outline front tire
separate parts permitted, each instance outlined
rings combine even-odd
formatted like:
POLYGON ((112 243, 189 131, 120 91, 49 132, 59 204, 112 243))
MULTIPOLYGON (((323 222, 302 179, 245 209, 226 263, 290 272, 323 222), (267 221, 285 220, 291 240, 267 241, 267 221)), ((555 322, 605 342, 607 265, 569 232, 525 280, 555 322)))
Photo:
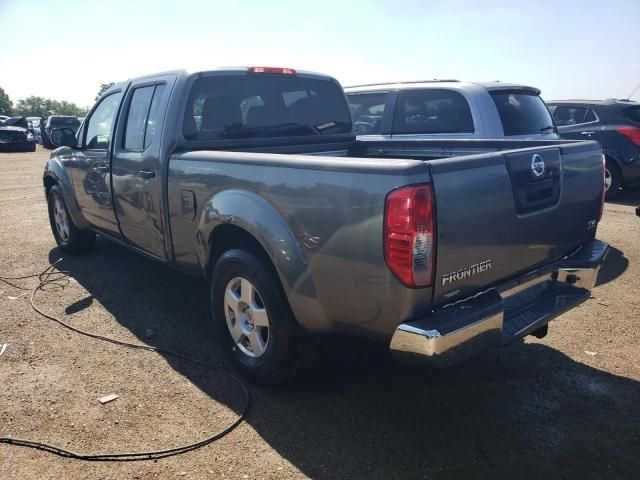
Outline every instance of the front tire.
POLYGON ((95 242, 95 233, 91 231, 78 229, 70 215, 59 185, 55 185, 50 188, 47 198, 48 200, 48 209, 51 229, 57 244, 62 251, 75 254, 85 252, 91 249, 95 242))
POLYGON ((225 352, 236 367, 252 380, 261 384, 270 385, 286 383, 294 378, 308 363, 312 357, 312 350, 308 338, 299 328, 292 314, 276 275, 255 254, 239 249, 234 249, 223 253, 216 263, 211 276, 210 298, 217 335, 225 352))

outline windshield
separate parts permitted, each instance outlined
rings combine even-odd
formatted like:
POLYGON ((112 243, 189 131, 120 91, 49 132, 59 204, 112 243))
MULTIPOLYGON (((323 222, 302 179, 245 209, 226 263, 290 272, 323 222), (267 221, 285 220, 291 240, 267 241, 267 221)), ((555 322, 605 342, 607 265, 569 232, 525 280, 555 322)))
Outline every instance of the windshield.
POLYGON ((52 117, 50 120, 50 127, 79 127, 80 123, 76 117, 52 117))
POLYGON ((293 76, 259 75, 225 75, 200 78, 195 81, 188 99, 183 128, 185 138, 195 140, 216 139, 260 138, 351 133, 351 119, 343 93, 339 86, 332 81, 293 76))
POLYGON ((546 106, 540 97, 534 93, 522 91, 492 91, 491 96, 496 106, 500 116, 505 136, 525 135, 549 133, 554 133, 554 122, 546 106))

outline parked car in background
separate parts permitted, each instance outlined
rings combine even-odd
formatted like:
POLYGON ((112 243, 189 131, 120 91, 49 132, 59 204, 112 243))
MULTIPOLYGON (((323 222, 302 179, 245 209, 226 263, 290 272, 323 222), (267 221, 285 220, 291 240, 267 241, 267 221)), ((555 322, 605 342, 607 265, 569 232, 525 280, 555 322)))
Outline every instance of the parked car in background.
POLYGON ((496 82, 462 82, 455 80, 434 80, 353 86, 345 88, 354 121, 354 131, 360 140, 427 138, 467 138, 488 139, 511 138, 540 139, 558 139, 551 114, 540 97, 540 90, 526 86, 496 82))
POLYGON ((41 126, 43 122, 41 117, 26 117, 29 124, 29 128, 35 138, 37 143, 42 144, 41 126))
MULTIPOLYGON (((380 338, 401 359, 453 363, 530 335, 545 336, 549 321, 587 299, 609 246, 595 239, 603 204, 603 159, 598 142, 569 142, 562 140, 407 139, 402 141, 357 141, 344 92, 333 77, 286 68, 248 67, 189 73, 183 71, 145 76, 112 86, 91 110, 77 135, 56 128, 51 137, 59 145, 46 164, 43 181, 53 236, 62 250, 77 253, 91 248, 97 233, 134 251, 210 281, 210 304, 219 341, 236 366, 260 383, 284 382, 311 359, 310 333, 339 331, 380 338)), ((551 120, 547 110, 532 92, 498 93, 495 106, 511 96, 515 105, 533 104, 545 123, 551 120)))
POLYGON ((42 144, 47 148, 53 148, 54 146, 51 142, 51 133, 53 129, 72 129, 75 135, 80 125, 80 122, 76 116, 51 115, 46 119, 43 130, 41 128, 42 140, 42 144))
POLYGON ((26 117, 12 117, 4 120, 0 126, 0 151, 26 151, 33 152, 36 148, 35 138, 28 128, 28 123, 26 117))
POLYGON ((554 116, 558 131, 562 138, 583 140, 590 139, 600 141, 606 160, 605 182, 607 199, 617 196, 621 187, 636 185, 640 184, 640 103, 627 100, 608 99, 603 101, 587 100, 564 100, 547 102, 554 116))

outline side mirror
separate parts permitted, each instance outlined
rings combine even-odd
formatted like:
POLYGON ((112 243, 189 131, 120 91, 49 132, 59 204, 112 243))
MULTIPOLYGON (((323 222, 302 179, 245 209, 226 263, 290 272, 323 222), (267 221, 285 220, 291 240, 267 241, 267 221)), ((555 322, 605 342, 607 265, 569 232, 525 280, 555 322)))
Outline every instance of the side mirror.
POLYGON ((51 143, 56 147, 63 146, 73 148, 77 148, 77 139, 72 129, 66 128, 57 128, 52 130, 51 135, 51 143))

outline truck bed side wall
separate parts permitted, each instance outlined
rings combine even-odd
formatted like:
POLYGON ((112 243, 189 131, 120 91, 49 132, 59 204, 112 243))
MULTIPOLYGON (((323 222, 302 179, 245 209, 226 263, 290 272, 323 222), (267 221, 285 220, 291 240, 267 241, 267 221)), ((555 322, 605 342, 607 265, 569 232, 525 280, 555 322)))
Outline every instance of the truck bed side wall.
POLYGON ((314 331, 331 329, 364 330, 372 334, 389 335, 402 319, 426 313, 429 309, 432 293, 430 288, 413 290, 404 287, 394 278, 384 263, 383 246, 383 211, 385 195, 396 187, 429 181, 428 169, 423 162, 412 160, 379 161, 375 160, 229 152, 190 152, 172 156, 170 160, 168 193, 170 217, 176 264, 180 269, 204 271, 208 263, 211 235, 215 228, 226 223, 237 225, 249 233, 263 245, 277 270, 294 313, 303 326, 314 331), (185 199, 195 198, 195 212, 184 205, 185 199))

